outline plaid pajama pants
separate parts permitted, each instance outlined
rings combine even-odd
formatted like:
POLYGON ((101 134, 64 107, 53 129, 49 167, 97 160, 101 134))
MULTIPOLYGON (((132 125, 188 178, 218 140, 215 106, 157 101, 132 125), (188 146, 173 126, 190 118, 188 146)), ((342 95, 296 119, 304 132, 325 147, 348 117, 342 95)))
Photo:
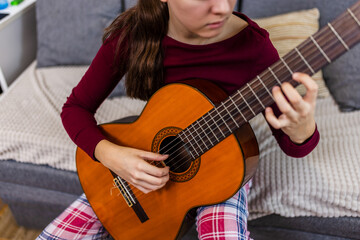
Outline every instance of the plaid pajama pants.
MULTIPOLYGON (((247 196, 250 190, 251 180, 236 193, 233 197, 222 203, 210 206, 202 207, 198 208, 196 222, 199 240, 211 240, 209 239, 225 240, 229 239, 234 240, 249 240, 250 238, 247 228, 247 218, 248 214, 247 205, 247 196)), ((112 239, 95 215, 86 198, 85 194, 83 194, 61 214, 46 227, 36 240, 72 240, 81 239, 85 240, 96 239, 112 239)))

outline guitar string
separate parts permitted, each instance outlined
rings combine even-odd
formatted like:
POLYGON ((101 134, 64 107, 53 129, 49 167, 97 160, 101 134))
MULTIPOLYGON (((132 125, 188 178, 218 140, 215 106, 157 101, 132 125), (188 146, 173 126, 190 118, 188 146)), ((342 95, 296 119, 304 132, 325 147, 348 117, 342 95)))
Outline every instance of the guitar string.
MULTIPOLYGON (((324 35, 319 35, 319 38, 317 39, 317 43, 318 41, 320 45, 322 40, 323 39, 328 36, 324 35)), ((310 47, 310 50, 315 50, 310 52, 312 53, 318 51, 318 49, 310 46, 311 45, 308 45, 305 47, 310 47)), ((272 68, 278 67, 281 63, 280 59, 272 68)), ((299 48, 304 44, 306 43, 307 44, 306 41, 309 41, 309 38, 306 40, 301 44, 297 47, 299 48)), ((325 34, 333 36, 332 32, 330 31, 326 31, 325 34), (327 34, 328 33, 330 34, 327 34)), ((328 48, 333 49, 331 44, 331 46, 326 45, 323 49, 328 48)), ((301 65, 303 65, 303 62, 302 60, 295 62, 296 66, 298 63, 302 63, 301 65)), ((296 52, 294 52, 290 54, 292 55, 286 56, 289 57, 295 54, 296 56, 296 52)), ((278 69, 280 70, 274 73, 277 73, 283 70, 284 68, 284 67, 280 69, 278 69)), ((336 45, 334 46, 339 46, 339 44, 335 42, 332 43, 336 45)), ((183 160, 185 159, 179 159, 175 164, 183 160)), ((177 169, 184 164, 186 164, 186 162, 177 167, 175 170, 177 169)), ((144 194, 143 192, 139 190, 142 194, 139 194, 138 198, 143 194, 144 194)), ((250 87, 246 86, 245 87, 240 90, 243 90, 247 88, 250 89, 248 88, 250 87)), ((251 104, 257 101, 256 98, 254 101, 250 102, 250 104, 251 104)), ((343 18, 345 18, 349 16, 350 15, 344 15, 343 18)), ((291 61, 287 63, 290 65, 293 62, 291 61)), ((176 146, 182 145, 180 144, 176 144, 178 145, 173 145, 173 147, 176 146)), ((303 55, 309 52, 305 52, 303 51, 303 55)), ((228 99, 224 102, 228 102, 230 100, 228 99)), ((261 86, 259 83, 256 87, 261 86)), ((321 30, 324 30, 325 32, 326 27, 321 30)), ((335 39, 336 41, 336 37, 332 37, 335 39)), ((315 59, 317 57, 319 57, 315 55, 315 59)), ((309 60, 314 60, 314 58, 313 58, 309 60)), ((263 96, 265 94, 263 94, 259 96, 263 96)), ((134 191, 134 194, 138 192, 134 191)), ((353 33, 353 31, 349 31, 352 33, 353 33)), ((270 80, 274 78, 272 78, 270 77, 270 80)), ((179 154, 175 156, 176 158, 179 154)), ((230 120, 230 118, 226 119, 229 120, 230 120)), ((339 49, 335 49, 335 51, 337 50, 339 49)), ((230 105, 234 105, 233 103, 230 105)), ((306 48, 302 49, 303 50, 306 50, 304 49, 306 48)), ((248 110, 245 109, 247 112, 248 110)), ((345 36, 345 35, 346 34, 342 35, 345 36)), ((288 76, 288 74, 285 75, 288 76)), ((280 77, 279 77, 280 79, 282 78, 280 77)), ((264 80, 265 82, 267 81, 265 80, 264 80)), ((272 83, 273 81, 273 80, 271 81, 272 83)), ((244 108, 242 108, 243 111, 244 108)), ((172 143, 167 144, 168 145, 172 143)), ((294 59, 293 57, 292 60, 294 59)), ((281 76, 283 75, 278 75, 281 76)), ((126 180, 125 182, 127 183, 126 180)), ((338 23, 337 21, 336 23, 338 23)), ((328 52, 327 50, 326 52, 328 52)), ((320 54, 319 56, 321 56, 320 54)), ((294 66, 293 68, 295 68, 294 66)), ((282 73, 284 73, 283 71, 282 73)), ((269 80, 268 78, 267 80, 269 80)), ((267 105, 266 103, 265 105, 267 105)), ((235 124, 234 122, 233 124, 235 124)), ((152 162, 154 162, 153 160, 152 162)), ((215 123, 216 125, 216 122, 215 123)))
MULTIPOLYGON (((299 61, 296 63, 301 63, 303 61, 299 61)), ((329 30, 330 34, 328 35, 332 35, 330 31, 329 30)), ((317 48, 313 48, 311 49, 315 49, 317 48)), ((317 40, 317 41, 321 42, 318 40, 317 40)), ((272 67, 275 68, 275 67, 276 66, 272 67)), ((244 90, 246 88, 245 86, 244 90)), ((254 99, 253 103, 255 101, 254 99)), ((257 86, 259 86, 258 84, 257 86)), ((180 159, 179 161, 181 161, 180 159)), ((345 16, 346 18, 346 15, 345 16)), ((336 39, 336 38, 335 37, 335 39, 336 39)), ((334 41, 334 43, 335 43, 335 42, 334 41)), ((290 63, 289 62, 289 64, 290 64, 290 63)))

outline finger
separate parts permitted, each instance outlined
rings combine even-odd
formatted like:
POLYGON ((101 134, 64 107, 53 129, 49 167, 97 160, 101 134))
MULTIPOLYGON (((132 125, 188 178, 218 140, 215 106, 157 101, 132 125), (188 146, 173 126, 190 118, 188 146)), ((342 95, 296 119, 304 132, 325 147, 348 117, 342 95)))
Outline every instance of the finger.
POLYGON ((304 73, 294 73, 293 75, 293 79, 304 85, 307 91, 306 90, 306 95, 304 96, 304 100, 307 102, 311 103, 315 103, 318 91, 318 86, 316 82, 308 75, 304 73))
POLYGON ((132 183, 133 186, 138 189, 142 192, 146 194, 152 191, 153 190, 144 187, 140 185, 132 183))
POLYGON ((132 177, 137 180, 146 180, 147 175, 151 176, 155 178, 163 178, 168 176, 170 167, 169 166, 161 167, 162 168, 153 165, 145 161, 146 160, 141 160, 137 166, 136 165, 136 170, 138 171, 134 171, 132 177))
POLYGON ((297 111, 301 110, 302 111, 305 106, 305 103, 303 99, 296 89, 289 83, 288 84, 287 82, 282 84, 282 88, 283 92, 291 104, 292 107, 297 111))
POLYGON ((165 155, 157 153, 156 153, 145 151, 141 151, 140 153, 140 157, 147 160, 158 161, 162 161, 166 160, 169 156, 170 155, 164 154, 165 155))
POLYGON ((265 117, 269 124, 275 129, 279 129, 285 127, 289 125, 289 121, 284 118, 277 118, 274 113, 272 109, 273 108, 267 107, 265 110, 265 117))
POLYGON ((280 88, 280 87, 277 86, 273 88, 272 93, 273 91, 273 96, 278 107, 281 112, 291 119, 296 119, 297 114, 296 112, 287 100, 283 94, 280 88))
MULTIPOLYGON (((147 164, 143 165, 142 164, 143 168, 139 170, 142 170, 151 175, 158 177, 166 176, 169 172, 169 167, 166 167, 166 166, 162 168, 154 166, 149 163, 145 161, 143 161, 147 164)), ((140 156, 141 158, 145 160, 156 161, 162 161, 166 160, 169 156, 170 155, 164 155, 156 153, 151 152, 141 151, 140 156)))
POLYGON ((145 173, 158 178, 164 177, 168 175, 169 173, 169 166, 161 167, 154 166, 149 163, 145 162, 146 164, 147 165, 143 165, 141 169, 138 169, 145 173))
POLYGON ((141 182, 143 182, 149 184, 148 187, 153 186, 160 186, 167 182, 169 178, 169 174, 165 175, 166 176, 157 177, 149 174, 145 172, 142 172, 136 176, 134 176, 134 180, 136 183, 141 182))
POLYGON ((132 184, 135 185, 140 186, 151 191, 156 190, 162 187, 167 183, 169 179, 169 176, 170 175, 159 178, 149 175, 145 173, 142 173, 141 176, 133 177, 135 178, 130 179, 132 184))

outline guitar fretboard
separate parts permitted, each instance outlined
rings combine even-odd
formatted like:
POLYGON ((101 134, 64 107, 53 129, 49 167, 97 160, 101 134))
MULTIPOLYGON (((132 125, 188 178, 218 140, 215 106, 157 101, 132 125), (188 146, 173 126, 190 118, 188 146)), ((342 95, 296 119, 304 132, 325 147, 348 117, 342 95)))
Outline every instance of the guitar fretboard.
POLYGON ((296 87, 299 83, 291 79, 294 72, 302 72, 312 75, 325 66, 333 61, 360 41, 360 1, 359 1, 333 21, 305 41, 267 69, 221 103, 219 106, 215 107, 185 129, 177 135, 187 146, 191 155, 195 159, 224 139, 241 126, 263 111, 268 106, 275 103, 270 90, 275 86, 279 86, 286 81, 296 87))

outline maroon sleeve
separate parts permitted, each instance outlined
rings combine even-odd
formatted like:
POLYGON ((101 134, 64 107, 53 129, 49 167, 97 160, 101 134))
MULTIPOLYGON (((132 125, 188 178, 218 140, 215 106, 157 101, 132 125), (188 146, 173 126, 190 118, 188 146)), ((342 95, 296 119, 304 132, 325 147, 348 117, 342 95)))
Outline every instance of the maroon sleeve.
MULTIPOLYGON (((308 139, 302 144, 296 144, 292 142, 288 135, 287 135, 280 129, 275 129, 269 125, 272 132, 280 147, 284 153, 292 157, 296 157, 298 158, 303 157, 310 153, 317 145, 320 139, 320 135, 316 127, 316 129, 312 136, 308 139)), ((269 66, 279 60, 279 56, 276 50, 272 44, 269 38, 267 37, 262 50, 261 53, 262 56, 259 56, 256 66, 255 72, 260 73, 269 66)), ((276 116, 278 117, 282 114, 279 109, 275 103, 269 107, 272 107, 276 116)))
POLYGON ((121 78, 119 74, 115 77, 113 69, 113 62, 115 53, 116 37, 115 39, 102 45, 88 69, 78 84, 72 91, 62 109, 61 116, 62 122, 65 129, 70 137, 76 145, 85 151, 88 155, 94 159, 94 151, 96 146, 101 140, 105 138, 98 128, 97 123, 94 116, 98 108, 115 87, 121 78))

